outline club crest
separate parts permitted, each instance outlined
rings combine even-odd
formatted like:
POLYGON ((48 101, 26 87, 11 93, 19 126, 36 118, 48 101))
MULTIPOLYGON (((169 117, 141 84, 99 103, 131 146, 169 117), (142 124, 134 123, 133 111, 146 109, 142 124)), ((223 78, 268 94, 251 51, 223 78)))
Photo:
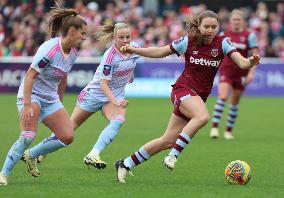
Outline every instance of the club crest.
POLYGON ((103 72, 104 75, 106 76, 110 75, 110 73, 112 66, 110 65, 104 65, 103 72))
POLYGON ((217 57, 218 55, 218 49, 216 48, 217 49, 213 49, 211 50, 211 54, 213 57, 217 57))

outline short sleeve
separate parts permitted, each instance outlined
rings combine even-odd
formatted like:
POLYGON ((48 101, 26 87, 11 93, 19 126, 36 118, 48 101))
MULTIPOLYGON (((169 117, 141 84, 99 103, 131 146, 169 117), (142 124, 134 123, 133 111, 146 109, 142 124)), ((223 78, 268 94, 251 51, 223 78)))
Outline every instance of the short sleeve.
POLYGON ((37 72, 41 73, 43 69, 51 63, 51 59, 48 55, 49 52, 51 47, 48 47, 45 42, 42 46, 40 46, 38 50, 34 56, 32 62, 31 67, 37 71, 37 72))
POLYGON ((130 45, 131 46, 135 48, 141 48, 141 47, 138 43, 134 42, 131 42, 130 45))
POLYGON ((186 36, 173 41, 170 45, 171 50, 179 56, 185 53, 188 47, 188 37, 186 36))
POLYGON ((102 58, 101 62, 99 66, 100 67, 98 75, 98 78, 102 79, 111 80, 112 78, 114 67, 112 63, 114 56, 115 55, 113 50, 107 50, 102 58))
POLYGON ((254 33, 250 33, 248 37, 248 41, 249 49, 253 48, 257 48, 258 46, 256 36, 254 33))
POLYGON ((237 51, 236 48, 231 42, 228 37, 225 37, 222 42, 222 47, 223 53, 229 56, 234 52, 237 51))

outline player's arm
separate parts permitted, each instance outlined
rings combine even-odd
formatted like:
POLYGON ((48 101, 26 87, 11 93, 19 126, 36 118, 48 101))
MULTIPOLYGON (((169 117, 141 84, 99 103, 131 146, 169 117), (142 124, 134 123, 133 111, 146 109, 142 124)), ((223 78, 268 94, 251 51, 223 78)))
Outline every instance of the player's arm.
POLYGON ((247 58, 244 58, 240 53, 236 51, 237 52, 233 52, 230 57, 233 61, 234 62, 242 69, 249 69, 259 64, 260 63, 260 59, 259 55, 255 54, 254 53, 251 57, 247 58))
POLYGON ((29 125, 30 118, 33 117, 33 110, 31 104, 31 98, 33 83, 34 78, 39 74, 36 70, 31 67, 30 67, 27 72, 25 76, 24 83, 23 100, 23 104, 24 106, 20 114, 20 118, 23 122, 25 127, 28 127, 29 125))
POLYGON ((134 53, 145 57, 154 58, 162 58, 170 55, 174 53, 173 52, 170 47, 171 46, 167 45, 162 47, 154 47, 140 48, 136 48, 129 45, 126 45, 122 47, 121 50, 130 53, 134 53))
POLYGON ((58 93, 61 103, 63 101, 64 95, 65 90, 67 85, 67 77, 63 78, 65 79, 62 79, 58 87, 58 93))
MULTIPOLYGON (((249 73, 247 75, 246 80, 246 84, 248 84, 252 82, 253 81, 256 69, 257 66, 253 66, 249 71, 249 73)), ((251 54, 258 54, 258 48, 254 48, 250 50, 251 54)))
POLYGON ((100 87, 102 91, 105 95, 114 105, 124 108, 128 105, 128 101, 126 100, 119 100, 115 97, 110 89, 108 83, 109 85, 110 80, 105 79, 101 79, 100 82, 100 87))
POLYGON ((232 60, 232 61, 236 64, 242 69, 249 69, 258 64, 259 64, 260 60, 260 59, 259 55, 255 54, 248 58, 243 57, 236 49, 234 45, 233 45, 229 39, 227 37, 223 39, 222 43, 222 47, 224 54, 228 55, 232 60))
POLYGON ((31 103, 31 97, 33 82, 34 78, 39 74, 36 70, 31 67, 30 67, 27 72, 25 76, 24 82, 24 86, 23 101, 24 106, 32 104, 31 103))

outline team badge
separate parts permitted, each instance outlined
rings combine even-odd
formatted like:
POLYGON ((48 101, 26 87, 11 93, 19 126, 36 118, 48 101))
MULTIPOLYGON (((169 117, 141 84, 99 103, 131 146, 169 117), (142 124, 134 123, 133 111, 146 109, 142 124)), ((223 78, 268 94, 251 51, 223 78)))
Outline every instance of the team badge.
POLYGON ((45 68, 48 64, 48 63, 51 61, 46 58, 44 56, 38 63, 38 67, 41 68, 45 68))
POLYGON ((246 39, 243 35, 241 38, 240 36, 240 41, 243 42, 247 41, 246 40, 246 39))
POLYGON ((110 65, 104 65, 103 72, 104 75, 106 76, 110 75, 110 73, 112 66, 110 65))
POLYGON ((211 50, 211 54, 213 57, 217 57, 218 55, 218 48, 214 49, 211 50))

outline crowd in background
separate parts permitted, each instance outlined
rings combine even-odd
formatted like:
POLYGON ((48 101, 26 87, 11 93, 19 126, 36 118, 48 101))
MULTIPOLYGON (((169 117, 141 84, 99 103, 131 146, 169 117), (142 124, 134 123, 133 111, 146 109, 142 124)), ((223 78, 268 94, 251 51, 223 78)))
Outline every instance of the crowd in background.
MULTIPOLYGON (((185 18, 196 15, 209 8, 204 4, 194 5, 183 5, 178 7, 174 4, 174 0, 164 0, 162 4, 157 0, 121 0, 107 1, 106 5, 101 7, 98 1, 83 1, 79 0, 73 2, 72 7, 88 21, 88 35, 92 35, 99 25, 106 24, 111 24, 119 22, 124 22, 130 24, 132 29, 132 40, 143 46, 163 46, 185 34, 185 18)), ((45 0, 22 0, 18 1, 0 0, 0 57, 5 56, 33 56, 39 45, 49 38, 47 32, 47 28, 48 17, 47 12, 54 3, 46 4, 45 0)), ((239 8, 246 13, 247 23, 247 28, 256 34, 259 46, 261 56, 270 57, 280 57, 284 59, 284 3, 278 2, 274 10, 269 10, 267 5, 263 2, 259 2, 255 9, 248 7, 239 8)), ((104 44, 93 39, 89 36, 80 49, 80 56, 88 57, 99 56, 103 54, 105 48, 104 44)), ((220 32, 228 28, 228 20, 230 12, 226 7, 220 7, 220 9, 215 11, 218 13, 221 23, 220 32)), ((57 0, 57 6, 69 6, 67 1, 61 0, 57 0)))

